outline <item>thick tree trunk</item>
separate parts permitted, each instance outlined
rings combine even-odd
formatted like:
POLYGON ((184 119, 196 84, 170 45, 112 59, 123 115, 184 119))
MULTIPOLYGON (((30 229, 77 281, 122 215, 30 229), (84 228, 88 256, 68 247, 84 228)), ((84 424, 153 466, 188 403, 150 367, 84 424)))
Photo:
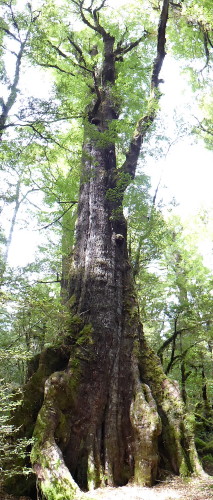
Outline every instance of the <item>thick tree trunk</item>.
MULTIPOLYGON (((115 144, 108 138, 107 130, 110 122, 117 117, 111 90, 115 81, 115 62, 114 39, 99 24, 97 15, 94 10, 94 26, 88 24, 102 37, 104 46, 102 72, 96 79, 95 89, 97 100, 88 113, 88 121, 85 127, 85 141, 82 160, 82 177, 79 202, 75 249, 68 275, 63 277, 63 290, 67 289, 67 303, 70 310, 70 331, 59 351, 64 353, 67 360, 45 377, 40 365, 37 371, 28 382, 28 388, 32 389, 32 400, 38 402, 41 408, 36 419, 33 411, 31 420, 35 422, 34 443, 31 454, 32 466, 36 476, 37 486, 44 500, 80 498, 82 491, 102 485, 124 485, 130 480, 143 485, 153 485, 161 465, 177 473, 201 472, 193 442, 192 432, 186 423, 183 404, 177 386, 167 379, 157 358, 147 347, 140 322, 132 272, 128 258, 126 222, 122 212, 122 198, 126 187, 135 170, 143 136, 156 115, 156 104, 150 107, 150 111, 138 124, 122 169, 117 169, 116 162, 115 144), (39 399, 36 394, 37 387, 29 381, 38 379, 39 369, 42 374, 38 391, 42 392, 44 385, 44 397, 39 399)), ((160 22, 159 41, 162 37, 163 44, 158 44, 158 57, 154 65, 155 71, 152 81, 152 94, 158 84, 158 76, 164 55, 165 29, 168 13, 168 1, 165 0, 160 22)))
POLYGON ((126 223, 122 216, 115 213, 118 201, 107 200, 107 191, 112 188, 112 175, 115 165, 115 153, 113 144, 109 144, 97 150, 92 146, 84 148, 84 165, 83 178, 87 179, 82 184, 80 196, 78 224, 76 230, 76 245, 74 259, 71 265, 69 284, 69 292, 72 314, 77 326, 70 339, 74 345, 68 371, 74 394, 69 400, 73 400, 69 414, 67 425, 70 430, 63 445, 65 461, 73 476, 83 489, 88 489, 88 481, 97 486, 101 484, 125 484, 133 474, 133 464, 132 453, 133 436, 130 418, 130 408, 134 383, 131 360, 136 332, 133 317, 133 309, 135 302, 130 266, 128 262, 126 244, 126 223), (88 476, 88 462, 92 468, 88 476))
POLYGON ((108 194, 112 188, 115 162, 114 145, 108 144, 98 150, 92 145, 84 148, 84 156, 75 252, 73 260, 70 264, 70 275, 66 282, 68 291, 71 320, 70 333, 66 340, 66 351, 61 363, 51 374, 43 371, 41 361, 37 371, 28 382, 28 389, 33 390, 33 399, 41 408, 35 423, 34 436, 35 441, 31 455, 31 461, 37 480, 37 486, 46 500, 80 498, 81 492, 102 485, 125 485, 130 479, 142 485, 152 485, 157 476, 159 465, 177 473, 201 472, 194 446, 192 432, 185 419, 183 404, 176 384, 169 381, 164 374, 158 359, 146 345, 139 317, 131 269, 128 259, 126 236, 126 222, 120 210, 120 200, 109 198, 108 194), (38 378, 41 373, 41 387, 44 383, 44 400, 35 397, 36 388, 34 383, 38 378))

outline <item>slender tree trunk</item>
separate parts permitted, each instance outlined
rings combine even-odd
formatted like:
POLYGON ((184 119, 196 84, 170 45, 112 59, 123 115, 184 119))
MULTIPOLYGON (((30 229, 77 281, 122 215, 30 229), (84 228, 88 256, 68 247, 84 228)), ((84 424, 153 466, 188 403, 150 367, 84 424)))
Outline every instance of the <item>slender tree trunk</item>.
POLYGON ((17 181, 15 193, 15 204, 13 212, 12 219, 10 224, 8 237, 7 240, 5 252, 4 256, 5 268, 8 260, 8 256, 11 244, 15 226, 18 213, 20 205, 20 192, 21 184, 21 180, 20 177, 17 181))

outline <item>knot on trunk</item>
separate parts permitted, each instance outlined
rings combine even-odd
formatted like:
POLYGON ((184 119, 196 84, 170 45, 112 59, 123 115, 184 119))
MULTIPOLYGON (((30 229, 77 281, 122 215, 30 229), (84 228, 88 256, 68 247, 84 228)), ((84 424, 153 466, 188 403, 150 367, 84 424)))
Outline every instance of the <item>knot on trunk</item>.
POLYGON ((123 244, 124 240, 124 236, 121 234, 116 234, 115 236, 115 240, 117 244, 117 245, 121 246, 123 244))

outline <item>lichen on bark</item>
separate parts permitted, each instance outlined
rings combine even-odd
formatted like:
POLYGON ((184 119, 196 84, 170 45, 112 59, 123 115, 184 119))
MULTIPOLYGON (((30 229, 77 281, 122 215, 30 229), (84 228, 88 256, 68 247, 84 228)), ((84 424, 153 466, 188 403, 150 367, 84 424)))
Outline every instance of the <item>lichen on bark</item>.
MULTIPOLYGON (((38 487, 44 497, 50 500, 69 500, 76 497, 76 493, 80 499, 80 490, 71 475, 65 464, 62 452, 56 442, 56 429, 60 422, 61 412, 61 408, 67 408, 67 398, 70 406, 72 402, 68 399, 70 395, 67 390, 69 386, 67 383, 70 375, 63 372, 55 372, 47 380, 45 384, 45 392, 43 405, 38 415, 33 436, 34 443, 31 454, 31 460, 32 466, 37 478, 38 487)), ((63 438, 66 442, 67 437, 63 427, 63 438)))
POLYGON ((135 432, 134 439, 134 482, 140 485, 147 486, 151 486, 155 482, 157 475, 159 459, 158 446, 158 436, 160 435, 162 427, 156 404, 151 393, 149 386, 141 383, 139 373, 137 362, 134 361, 134 396, 130 410, 130 416, 133 428, 135 432))

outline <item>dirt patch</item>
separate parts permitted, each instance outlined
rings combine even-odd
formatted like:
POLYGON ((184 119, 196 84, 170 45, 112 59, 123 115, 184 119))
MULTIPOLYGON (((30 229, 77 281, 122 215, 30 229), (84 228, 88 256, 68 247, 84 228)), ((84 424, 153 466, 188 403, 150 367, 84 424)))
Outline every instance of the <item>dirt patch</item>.
POLYGON ((197 478, 193 478, 186 480, 176 477, 162 482, 151 488, 135 486, 136 485, 128 485, 123 487, 113 488, 108 487, 104 489, 98 489, 92 492, 87 493, 84 497, 88 496, 88 500, 137 500, 208 500, 213 499, 213 478, 207 476, 201 479, 197 478))

